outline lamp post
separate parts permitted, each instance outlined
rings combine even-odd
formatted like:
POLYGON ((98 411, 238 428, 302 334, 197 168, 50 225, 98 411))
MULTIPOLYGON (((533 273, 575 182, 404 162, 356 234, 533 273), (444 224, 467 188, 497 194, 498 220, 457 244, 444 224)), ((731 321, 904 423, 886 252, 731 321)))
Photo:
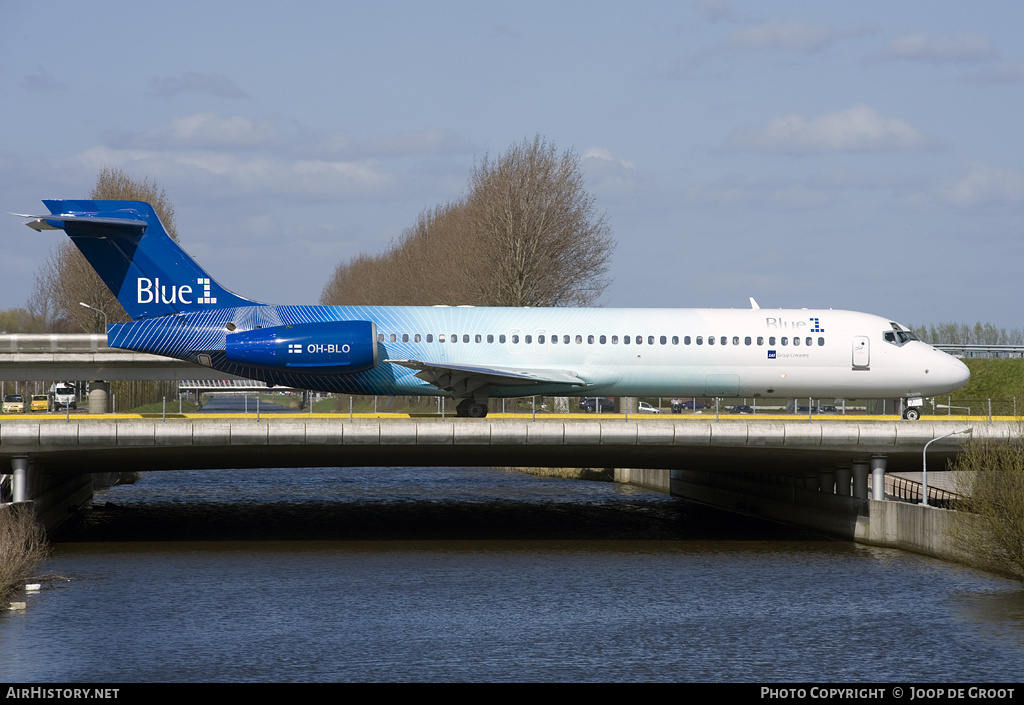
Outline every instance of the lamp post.
POLYGON ((98 308, 89 305, 84 302, 79 302, 79 305, 88 309, 98 312, 103 316, 104 320, 104 332, 106 333, 108 325, 107 320, 107 316, 105 312, 98 308))
POLYGON ((926 455, 928 447, 935 442, 954 435, 963 434, 969 434, 973 433, 973 427, 951 432, 935 438, 927 442, 924 446, 922 453, 922 504, 928 507, 928 489, 927 478, 926 455))

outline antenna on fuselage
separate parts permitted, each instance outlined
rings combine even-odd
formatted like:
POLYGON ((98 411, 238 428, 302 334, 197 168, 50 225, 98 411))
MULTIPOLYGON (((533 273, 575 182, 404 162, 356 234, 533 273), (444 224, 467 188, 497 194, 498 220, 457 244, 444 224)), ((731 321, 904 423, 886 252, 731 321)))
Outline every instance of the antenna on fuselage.
POLYGON ((760 307, 757 303, 753 297, 749 297, 750 304, 752 309, 760 309, 760 307))

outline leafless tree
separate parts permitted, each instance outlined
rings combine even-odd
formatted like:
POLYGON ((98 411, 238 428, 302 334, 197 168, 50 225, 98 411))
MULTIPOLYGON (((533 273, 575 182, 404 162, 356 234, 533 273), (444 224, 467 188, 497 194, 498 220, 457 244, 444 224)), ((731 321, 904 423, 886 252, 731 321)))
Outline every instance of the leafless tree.
POLYGON ((585 190, 578 157, 569 150, 559 156, 554 146, 538 136, 515 145, 494 161, 486 157, 474 168, 470 178, 470 194, 467 204, 476 251, 482 256, 483 267, 472 273, 490 306, 580 306, 592 304, 608 285, 607 270, 613 243, 606 220, 595 212, 593 197, 585 190))
POLYGON ((614 245, 605 218, 596 214, 592 197, 585 191, 578 157, 570 151, 560 154, 539 136, 515 145, 494 161, 486 156, 471 172, 468 197, 422 212, 415 223, 381 256, 361 255, 339 265, 323 292, 320 303, 398 305, 462 304, 500 306, 567 306, 592 304, 608 285, 608 260, 614 245))

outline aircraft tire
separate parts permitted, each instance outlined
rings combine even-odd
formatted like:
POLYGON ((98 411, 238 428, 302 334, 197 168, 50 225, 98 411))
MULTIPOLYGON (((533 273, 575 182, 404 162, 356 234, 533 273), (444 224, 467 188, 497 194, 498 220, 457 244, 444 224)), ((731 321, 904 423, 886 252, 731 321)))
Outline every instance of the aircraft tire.
POLYGON ((920 413, 918 409, 913 407, 906 409, 903 413, 903 418, 910 421, 917 421, 920 417, 920 413))

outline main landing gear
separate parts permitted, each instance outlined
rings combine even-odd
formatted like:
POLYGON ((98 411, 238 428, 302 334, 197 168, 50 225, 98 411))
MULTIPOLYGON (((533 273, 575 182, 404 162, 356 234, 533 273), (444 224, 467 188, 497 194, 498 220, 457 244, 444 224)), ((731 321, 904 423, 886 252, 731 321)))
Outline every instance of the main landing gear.
POLYGON ((456 406, 457 417, 479 418, 483 418, 487 416, 488 408, 486 402, 478 402, 473 398, 461 400, 456 406))

